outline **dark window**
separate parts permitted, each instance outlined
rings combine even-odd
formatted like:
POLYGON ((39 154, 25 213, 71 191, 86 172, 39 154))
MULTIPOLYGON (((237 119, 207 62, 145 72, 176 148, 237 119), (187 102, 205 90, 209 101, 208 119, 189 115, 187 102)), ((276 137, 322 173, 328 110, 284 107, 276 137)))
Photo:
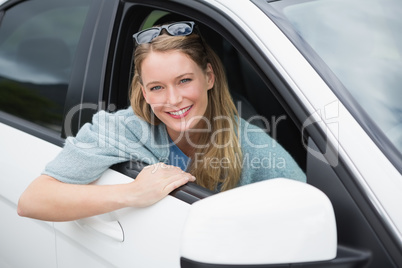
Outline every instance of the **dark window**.
POLYGON ((63 110, 75 53, 91 0, 70 1, 58 0, 34 0, 20 3, 6 11, 0 26, 0 110, 18 117, 59 132, 61 131, 63 110))

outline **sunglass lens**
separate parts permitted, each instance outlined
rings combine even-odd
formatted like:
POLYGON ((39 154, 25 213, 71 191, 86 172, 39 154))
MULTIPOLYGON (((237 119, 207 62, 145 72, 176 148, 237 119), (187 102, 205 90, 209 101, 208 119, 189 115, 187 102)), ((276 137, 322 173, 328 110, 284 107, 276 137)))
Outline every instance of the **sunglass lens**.
POLYGON ((180 36, 180 35, 184 36, 189 35, 192 33, 192 28, 190 25, 183 23, 176 23, 178 24, 173 24, 168 27, 168 31, 171 35, 176 36, 180 36))
POLYGON ((142 32, 142 33, 137 36, 137 43, 139 44, 148 43, 150 42, 159 35, 160 31, 159 29, 158 29, 153 28, 146 30, 142 32))

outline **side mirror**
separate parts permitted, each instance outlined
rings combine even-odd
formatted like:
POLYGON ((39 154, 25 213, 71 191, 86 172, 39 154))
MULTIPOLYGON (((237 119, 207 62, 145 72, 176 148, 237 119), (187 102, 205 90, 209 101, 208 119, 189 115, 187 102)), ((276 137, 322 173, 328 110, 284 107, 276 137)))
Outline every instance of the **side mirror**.
POLYGON ((208 197, 192 205, 183 233, 181 256, 181 268, 200 267, 240 267, 254 265, 267 265, 297 263, 314 262, 335 259, 337 252, 337 233, 334 212, 330 201, 325 194, 311 185, 287 179, 274 179, 256 183, 241 187, 208 197))

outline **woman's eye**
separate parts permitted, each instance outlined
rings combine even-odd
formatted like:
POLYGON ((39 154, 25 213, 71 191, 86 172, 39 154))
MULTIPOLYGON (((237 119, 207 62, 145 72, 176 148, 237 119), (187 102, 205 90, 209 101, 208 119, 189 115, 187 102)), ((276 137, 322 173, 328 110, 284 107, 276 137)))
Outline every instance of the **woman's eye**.
POLYGON ((158 90, 162 88, 161 86, 155 86, 151 88, 150 87, 150 91, 158 90))
POLYGON ((186 83, 191 81, 191 79, 190 78, 186 78, 181 80, 180 79, 180 83, 186 83))

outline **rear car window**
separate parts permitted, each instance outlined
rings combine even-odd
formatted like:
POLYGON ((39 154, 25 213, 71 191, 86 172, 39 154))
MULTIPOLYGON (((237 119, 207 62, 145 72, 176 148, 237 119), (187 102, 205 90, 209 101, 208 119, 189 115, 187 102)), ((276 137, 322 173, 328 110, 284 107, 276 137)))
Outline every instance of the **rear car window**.
POLYGON ((0 110, 18 117, 51 129, 60 133, 65 100, 75 53, 89 8, 91 0, 70 1, 58 0, 34 0, 23 2, 6 10, 0 25, 0 110))

